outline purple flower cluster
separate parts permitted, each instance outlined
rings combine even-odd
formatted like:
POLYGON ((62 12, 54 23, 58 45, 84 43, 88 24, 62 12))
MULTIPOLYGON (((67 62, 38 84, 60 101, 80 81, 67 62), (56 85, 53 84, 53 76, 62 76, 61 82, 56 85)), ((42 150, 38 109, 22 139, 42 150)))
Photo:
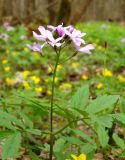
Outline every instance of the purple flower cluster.
POLYGON ((8 21, 6 21, 3 23, 3 27, 9 32, 14 30, 14 26, 13 28, 8 21))
POLYGON ((73 44, 74 45, 77 52, 82 52, 90 54, 92 49, 94 49, 94 46, 91 44, 85 45, 85 41, 82 39, 85 34, 87 33, 82 33, 82 32, 76 29, 72 26, 71 25, 66 27, 62 26, 64 25, 62 24, 55 27, 51 25, 48 25, 46 30, 43 26, 39 26, 38 29, 40 33, 41 34, 37 34, 37 33, 33 31, 34 38, 35 37, 38 41, 42 41, 43 43, 42 45, 37 43, 35 43, 31 46, 32 45, 27 45, 28 47, 34 51, 42 52, 42 48, 47 44, 48 44, 54 48, 56 49, 62 47, 64 46, 62 45, 69 45, 73 44))
POLYGON ((2 33, 1 35, 0 33, 0 39, 4 39, 2 40, 7 41, 9 37, 6 33, 2 33))

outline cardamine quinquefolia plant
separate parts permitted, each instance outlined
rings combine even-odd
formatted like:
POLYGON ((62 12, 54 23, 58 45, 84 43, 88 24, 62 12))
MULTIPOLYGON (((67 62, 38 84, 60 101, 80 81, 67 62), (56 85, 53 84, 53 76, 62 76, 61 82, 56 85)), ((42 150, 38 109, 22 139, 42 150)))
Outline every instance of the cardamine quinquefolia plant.
POLYGON ((54 68, 53 69, 52 91, 51 99, 50 112, 50 116, 49 120, 50 126, 50 133, 49 131, 50 137, 50 145, 49 160, 52 160, 53 154, 54 137, 55 135, 53 124, 53 114, 54 102, 55 80, 56 75, 57 67, 60 62, 60 57, 62 49, 65 49, 65 47, 74 46, 74 52, 66 59, 69 59, 76 55, 79 52, 88 53, 86 54, 91 54, 90 50, 94 49, 93 45, 91 44, 86 45, 84 40, 83 39, 86 33, 82 33, 82 32, 74 28, 72 25, 65 27, 62 24, 55 27, 51 25, 48 25, 46 30, 43 26, 38 26, 39 34, 33 31, 33 36, 40 42, 38 43, 33 43, 33 45, 32 46, 28 44, 27 46, 34 51, 36 51, 42 53, 43 51, 44 46, 47 45, 51 46, 55 52, 56 59, 54 68))

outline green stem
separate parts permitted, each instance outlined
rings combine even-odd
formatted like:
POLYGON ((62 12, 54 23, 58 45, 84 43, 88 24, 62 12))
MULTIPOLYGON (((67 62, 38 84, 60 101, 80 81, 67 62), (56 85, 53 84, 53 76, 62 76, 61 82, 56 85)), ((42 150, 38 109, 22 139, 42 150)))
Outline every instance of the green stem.
POLYGON ((51 104, 50 113, 50 151, 49 160, 52 160, 53 154, 53 146, 54 142, 53 127, 53 111, 54 97, 55 83, 56 72, 59 61, 59 55, 61 54, 56 51, 56 61, 53 73, 52 88, 51 104))
POLYGON ((73 123, 81 120, 84 121, 85 124, 90 127, 95 134, 97 133, 95 131, 90 124, 85 121, 85 119, 89 119, 86 117, 86 118, 82 118, 73 120, 71 121, 62 128, 54 133, 53 134, 54 136, 60 133, 62 133, 62 131, 66 129, 68 127, 73 123))

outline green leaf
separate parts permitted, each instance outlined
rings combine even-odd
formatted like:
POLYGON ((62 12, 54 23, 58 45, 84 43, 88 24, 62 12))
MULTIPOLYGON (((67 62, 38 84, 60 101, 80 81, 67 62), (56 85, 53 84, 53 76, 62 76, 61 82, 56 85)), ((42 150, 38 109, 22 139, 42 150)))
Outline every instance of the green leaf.
POLYGON ((27 127, 32 128, 33 128, 33 123, 29 118, 27 115, 22 112, 19 113, 19 114, 22 118, 27 127))
POLYGON ((104 127, 100 126, 98 126, 97 131, 98 136, 101 146, 104 148, 107 146, 108 142, 109 139, 108 134, 104 127))
POLYGON ((21 136, 20 132, 16 132, 14 133, 7 138, 3 144, 2 149, 3 147, 2 160, 5 160, 9 158, 14 158, 18 153, 21 143, 21 136))
POLYGON ((113 135, 113 139, 118 146, 123 150, 125 149, 125 144, 124 140, 120 138, 117 134, 114 133, 113 135))
POLYGON ((119 158, 122 160, 123 160, 124 157, 125 159, 125 151, 123 151, 119 158))
POLYGON ((84 132, 80 130, 71 130, 77 134, 75 135, 80 135, 83 139, 89 142, 90 144, 95 145, 95 141, 94 143, 93 139, 91 139, 89 135, 88 135, 84 132))
POLYGON ((24 128, 24 126, 20 120, 19 120, 14 116, 6 112, 0 111, 0 119, 6 119, 4 120, 9 121, 16 124, 17 125, 23 128, 24 128))
POLYGON ((54 148, 54 152, 62 152, 64 149, 64 145, 66 141, 62 138, 58 139, 55 143, 54 148))
POLYGON ((73 108, 78 108, 82 110, 84 109, 87 104, 89 97, 89 86, 87 85, 85 86, 84 86, 78 89, 78 90, 75 94, 71 99, 70 104, 73 108))
POLYGON ((37 135, 41 135, 41 131, 37 129, 27 129, 26 131, 32 134, 37 135))
POLYGON ((81 110, 76 108, 74 108, 75 112, 76 110, 77 112, 85 117, 89 116, 88 115, 88 114, 85 110, 81 110))
POLYGON ((78 138, 74 137, 66 137, 66 140, 69 142, 67 143, 79 145, 83 145, 83 141, 78 138))
POLYGON ((105 115, 93 115, 89 118, 91 118, 91 123, 92 123, 95 124, 93 123, 98 124, 104 127, 111 128, 113 120, 112 116, 109 114, 105 115))
POLYGON ((43 115, 47 115, 48 113, 49 104, 48 100, 44 99, 39 99, 41 100, 35 99, 31 98, 33 99, 27 99, 26 97, 26 99, 28 102, 28 104, 26 104, 36 110, 37 114, 43 115))
POLYGON ((120 123, 120 124, 125 126, 125 114, 123 113, 117 113, 112 116, 120 123))
POLYGON ((0 126, 2 126, 9 129, 13 130, 17 130, 16 129, 12 124, 11 121, 9 121, 5 119, 0 118, 0 126))
POLYGON ((62 114, 62 116, 67 118, 68 119, 74 119, 75 117, 73 113, 72 115, 72 111, 71 113, 67 108, 68 107, 64 107, 56 106, 56 109, 54 109, 54 112, 59 115, 61 115, 62 114), (61 113, 61 114, 60 114, 60 113, 61 113))
POLYGON ((39 158, 34 152, 30 151, 29 150, 29 155, 32 160, 41 160, 39 158))
POLYGON ((66 155, 65 151, 69 146, 66 142, 66 138, 62 137, 60 138, 55 142, 54 147, 54 154, 57 160, 58 159, 59 160, 66 159, 66 155))
MULTIPOLYGON (((88 153, 86 154, 90 153, 89 154, 97 149, 96 148, 96 147, 91 144, 84 144, 86 145, 82 145, 81 148, 81 152, 84 153, 88 153)), ((88 157, 88 156, 87 155, 87 157, 88 157)))
POLYGON ((32 96, 29 98, 29 93, 26 97, 26 95, 21 95, 22 93, 22 92, 18 94, 20 94, 19 97, 23 99, 27 102, 27 106, 32 107, 37 115, 47 115, 49 110, 49 103, 47 99, 39 99, 39 100, 35 98, 32 96))
POLYGON ((56 159, 60 160, 64 159, 63 160, 67 158, 65 157, 64 153, 58 152, 55 153, 56 159))
POLYGON ((94 114, 100 112, 113 106, 117 101, 119 97, 120 96, 114 95, 105 95, 100 97, 99 97, 91 102, 88 106, 86 110, 86 112, 88 112, 90 114, 94 114))
POLYGON ((12 131, 0 131, 0 140, 3 139, 7 138, 9 136, 14 132, 12 131))

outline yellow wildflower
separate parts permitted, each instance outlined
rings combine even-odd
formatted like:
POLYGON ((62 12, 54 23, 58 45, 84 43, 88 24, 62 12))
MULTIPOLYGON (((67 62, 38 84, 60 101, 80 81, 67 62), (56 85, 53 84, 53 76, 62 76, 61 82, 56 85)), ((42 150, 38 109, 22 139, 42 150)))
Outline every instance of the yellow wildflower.
POLYGON ((57 72, 61 70, 62 69, 62 65, 57 65, 57 72))
POLYGON ((40 78, 36 76, 32 76, 31 78, 34 83, 37 84, 40 82, 40 78))
POLYGON ((38 52, 33 51, 33 55, 39 55, 38 52))
POLYGON ((88 78, 88 76, 84 74, 80 77, 84 80, 87 80, 88 78))
POLYGON ((34 57, 38 59, 40 58, 40 54, 39 56, 38 52, 33 52, 34 57))
POLYGON ((86 155, 84 154, 80 154, 77 158, 77 156, 73 154, 73 155, 70 156, 74 159, 72 160, 86 160, 86 155))
POLYGON ((125 77, 121 76, 123 75, 118 75, 118 77, 117 77, 120 82, 125 82, 125 77))
POLYGON ((104 51, 106 49, 102 46, 100 45, 96 47, 98 48, 97 49, 101 51, 104 51))
POLYGON ((5 73, 6 72, 9 72, 10 71, 10 67, 8 66, 4 68, 5 73))
POLYGON ((39 93, 43 91, 43 88, 41 87, 36 87, 35 90, 38 94, 39 93))
POLYGON ((23 83, 23 87, 26 89, 30 89, 30 86, 28 82, 24 81, 23 83))
POLYGON ((13 79, 12 79, 8 77, 5 79, 5 80, 8 85, 13 85, 13 81, 14 83, 13 79))
POLYGON ((51 96, 49 95, 53 95, 52 94, 51 90, 47 90, 46 94, 47 92, 47 95, 51 96))
POLYGON ((9 53, 11 51, 8 49, 7 48, 6 53, 9 53))
POLYGON ((95 44, 94 42, 93 45, 96 49, 97 45, 96 42, 95 44))
POLYGON ((103 76, 108 77, 112 77, 113 75, 113 74, 110 70, 106 69, 104 69, 102 73, 103 76))
POLYGON ((98 89, 104 88, 103 87, 104 85, 102 83, 98 83, 96 87, 98 89))
POLYGON ((62 89, 68 89, 72 88, 72 84, 70 83, 63 83, 62 86, 61 84, 59 88, 62 89))
POLYGON ((26 70, 24 71, 23 72, 23 77, 26 78, 29 76, 30 72, 31 71, 26 70))
POLYGON ((59 78, 57 77, 55 77, 55 82, 56 84, 59 80, 59 78))
POLYGON ((7 64, 8 60, 7 59, 3 59, 5 60, 2 60, 2 64, 7 64))
POLYGON ((26 53, 29 49, 28 48, 24 48, 24 50, 26 53))
POLYGON ((47 72, 48 74, 52 73, 52 68, 50 67, 48 67, 47 72))
POLYGON ((75 62, 71 64, 71 66, 73 69, 77 69, 79 65, 79 63, 77 62, 75 62))
POLYGON ((43 80, 47 83, 49 82, 49 79, 47 79, 43 80))

